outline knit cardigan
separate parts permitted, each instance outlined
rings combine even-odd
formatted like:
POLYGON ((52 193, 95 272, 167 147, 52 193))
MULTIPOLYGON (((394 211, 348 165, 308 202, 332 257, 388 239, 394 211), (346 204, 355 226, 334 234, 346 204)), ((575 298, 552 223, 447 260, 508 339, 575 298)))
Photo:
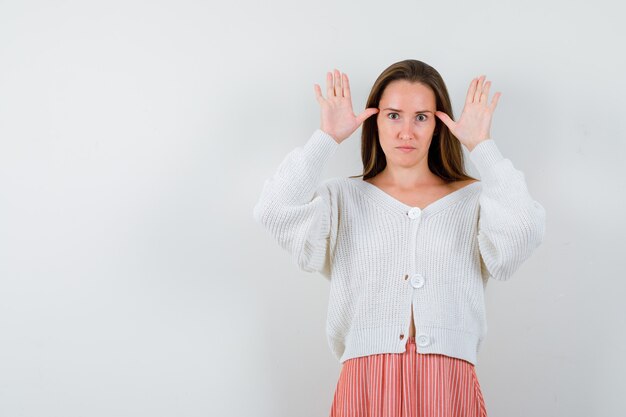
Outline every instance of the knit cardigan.
POLYGON ((326 325, 328 344, 340 363, 352 358, 383 353, 401 353, 405 351, 409 331, 412 305, 416 334, 416 350, 421 353, 436 353, 458 358, 477 364, 477 355, 487 330, 484 294, 488 279, 508 280, 544 239, 546 214, 543 206, 530 196, 523 173, 502 155, 493 139, 482 140, 468 155, 479 171, 481 179, 454 191, 422 208, 409 206, 361 178, 333 178, 321 181, 321 172, 340 145, 329 135, 318 128, 306 143, 288 153, 274 174, 264 182, 260 197, 253 210, 253 217, 292 258, 301 270, 319 273, 329 280, 330 286, 326 325))

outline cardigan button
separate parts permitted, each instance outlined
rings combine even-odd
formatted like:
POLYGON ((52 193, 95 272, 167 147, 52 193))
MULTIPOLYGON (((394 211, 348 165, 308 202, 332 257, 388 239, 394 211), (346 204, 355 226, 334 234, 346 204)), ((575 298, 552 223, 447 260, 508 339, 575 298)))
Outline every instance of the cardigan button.
POLYGON ((399 339, 402 340, 404 338, 404 334, 400 334, 399 339))
POLYGON ((419 336, 418 334, 417 341, 418 345, 424 347, 429 345, 430 343, 430 339, 428 335, 424 334, 420 334, 419 336))
POLYGON ((420 274, 414 274, 411 279, 411 285, 415 288, 419 288, 423 286, 424 284, 424 279, 422 275, 420 274))
POLYGON ((421 209, 417 207, 413 207, 408 211, 407 215, 408 213, 409 218, 414 219, 418 218, 421 214, 421 209))

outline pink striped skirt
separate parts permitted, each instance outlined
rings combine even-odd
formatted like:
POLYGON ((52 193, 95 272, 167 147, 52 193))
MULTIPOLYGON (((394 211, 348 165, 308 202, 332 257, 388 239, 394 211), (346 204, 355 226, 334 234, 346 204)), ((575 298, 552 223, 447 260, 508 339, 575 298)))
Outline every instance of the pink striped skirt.
POLYGON ((480 385, 473 364, 461 359, 439 354, 423 354, 416 352, 415 337, 408 337, 406 352, 399 354, 389 353, 353 358, 344 362, 336 388, 331 408, 330 417, 487 417, 486 409, 480 385))

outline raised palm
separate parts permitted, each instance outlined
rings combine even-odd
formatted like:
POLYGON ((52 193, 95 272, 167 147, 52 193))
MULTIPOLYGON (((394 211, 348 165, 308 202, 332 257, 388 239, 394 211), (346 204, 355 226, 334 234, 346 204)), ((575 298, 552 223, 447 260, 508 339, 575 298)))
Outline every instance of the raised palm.
POLYGON ((359 116, 355 115, 353 110, 348 76, 344 73, 340 74, 339 70, 335 69, 333 73, 328 72, 326 77, 327 91, 327 99, 322 96, 321 89, 318 83, 314 85, 317 100, 321 108, 321 125, 320 129, 330 135, 339 143, 347 138, 370 116, 378 112, 378 108, 371 108, 364 110, 359 116))
POLYGON ((464 107, 460 118, 458 122, 453 121, 446 113, 437 110, 436 114, 446 125, 455 137, 471 151, 478 143, 490 138, 490 130, 492 118, 494 112, 501 92, 494 93, 491 104, 488 104, 489 89, 491 84, 490 81, 485 82, 485 75, 472 80, 469 87, 464 107))

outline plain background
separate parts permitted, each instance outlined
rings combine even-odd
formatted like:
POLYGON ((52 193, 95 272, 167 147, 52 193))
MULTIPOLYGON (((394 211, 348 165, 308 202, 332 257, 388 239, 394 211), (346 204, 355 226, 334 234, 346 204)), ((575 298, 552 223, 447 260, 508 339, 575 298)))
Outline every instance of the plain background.
MULTIPOLYGON (((328 283, 321 275, 301 272, 251 216, 263 183, 291 149, 303 145, 320 123, 313 83, 324 86, 326 72, 336 67, 350 75, 355 111, 361 111, 374 79, 390 64, 408 58, 421 59, 438 69, 446 81, 458 117, 471 78, 485 73, 501 96, 492 126, 492 136, 505 156, 525 174, 531 195, 547 209, 547 239, 509 282, 490 281, 487 290, 488 335, 480 353, 477 371, 490 417, 555 416, 621 416, 626 370, 624 325, 626 285, 624 198, 626 64, 622 46, 626 33, 617 1, 473 1, 227 2, 126 0, 122 1, 0 1, 0 416, 327 416, 340 368, 325 341, 328 283)), ((360 174, 359 131, 339 148, 323 177, 360 174)))

